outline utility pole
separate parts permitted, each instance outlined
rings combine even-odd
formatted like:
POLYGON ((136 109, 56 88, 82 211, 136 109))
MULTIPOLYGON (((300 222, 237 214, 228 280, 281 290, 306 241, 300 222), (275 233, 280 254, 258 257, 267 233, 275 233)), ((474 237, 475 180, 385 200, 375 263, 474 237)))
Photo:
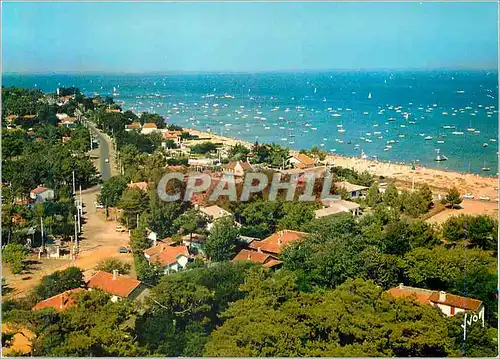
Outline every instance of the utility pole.
POLYGON ((75 222, 75 245, 77 249, 78 247, 78 236, 77 221, 77 217, 76 215, 74 216, 75 222))
POLYGON ((76 194, 75 185, 75 172, 73 169, 72 173, 73 185, 73 192, 74 196, 76 194))
POLYGON ((77 214, 78 224, 78 231, 80 234, 81 230, 81 217, 79 208, 77 206, 77 212, 78 216, 77 214))
POLYGON ((45 248, 44 247, 44 232, 43 219, 44 218, 40 217, 41 233, 41 238, 42 244, 41 242, 42 252, 43 252, 45 248))

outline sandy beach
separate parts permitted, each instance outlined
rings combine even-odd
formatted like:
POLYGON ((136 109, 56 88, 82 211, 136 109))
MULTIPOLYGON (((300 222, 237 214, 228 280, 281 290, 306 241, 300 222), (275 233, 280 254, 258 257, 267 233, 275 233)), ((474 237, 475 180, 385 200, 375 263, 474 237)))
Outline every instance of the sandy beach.
MULTIPOLYGON (((462 194, 470 193, 477 199, 481 196, 489 197, 492 202, 498 200, 498 178, 493 176, 489 177, 480 176, 476 174, 470 174, 445 171, 418 166, 413 170, 411 166, 402 164, 384 162, 380 162, 353 157, 346 157, 338 155, 328 155, 326 161, 332 161, 337 166, 354 169, 359 172, 366 171, 374 175, 394 179, 399 186, 404 187, 411 188, 414 180, 415 188, 422 184, 428 184, 435 193, 444 193, 451 187, 456 186, 462 194)), ((212 141, 222 143, 228 146, 233 146, 238 143, 242 144, 248 147, 253 146, 249 142, 217 135, 188 128, 183 129, 202 138, 206 138, 212 141)))

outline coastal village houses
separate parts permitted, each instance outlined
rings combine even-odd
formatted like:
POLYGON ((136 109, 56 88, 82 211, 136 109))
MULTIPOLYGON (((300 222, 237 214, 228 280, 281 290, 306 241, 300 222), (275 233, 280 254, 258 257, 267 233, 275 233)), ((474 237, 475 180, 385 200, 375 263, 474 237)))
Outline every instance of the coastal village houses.
POLYGON ((484 314, 484 305, 482 301, 475 299, 460 296, 444 292, 445 291, 434 291, 426 289, 411 287, 401 284, 397 287, 395 287, 388 290, 388 294, 395 298, 404 297, 410 297, 416 300, 417 302, 439 308, 446 316, 451 317, 458 313, 466 311, 471 311, 478 314, 484 314))
POLYGON ((111 295, 111 300, 115 302, 125 298, 133 300, 141 300, 148 295, 149 290, 146 287, 141 281, 127 276, 120 275, 117 270, 113 270, 112 274, 107 272, 101 271, 94 274, 86 283, 89 291, 96 289, 99 289, 111 295))

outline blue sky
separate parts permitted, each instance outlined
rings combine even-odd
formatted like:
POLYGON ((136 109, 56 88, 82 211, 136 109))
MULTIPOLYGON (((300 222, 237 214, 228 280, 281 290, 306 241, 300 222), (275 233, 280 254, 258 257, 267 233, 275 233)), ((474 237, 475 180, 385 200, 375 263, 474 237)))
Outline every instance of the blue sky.
POLYGON ((207 71, 250 71, 342 69, 439 68, 498 68, 498 3, 419 3, 156 3, 3 3, 2 20, 2 55, 4 72, 71 72, 75 71, 120 72, 207 71))

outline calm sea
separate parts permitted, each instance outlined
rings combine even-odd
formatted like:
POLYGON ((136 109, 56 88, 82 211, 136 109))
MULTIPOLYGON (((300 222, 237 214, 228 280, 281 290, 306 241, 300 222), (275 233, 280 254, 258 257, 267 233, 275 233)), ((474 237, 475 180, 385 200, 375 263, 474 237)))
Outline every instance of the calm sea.
POLYGON ((154 111, 167 118, 168 122, 250 141, 271 142, 297 149, 317 146, 328 152, 352 156, 365 155, 379 160, 409 163, 413 161, 429 167, 490 175, 498 173, 498 75, 496 71, 471 71, 467 72, 447 71, 383 71, 379 72, 327 72, 240 74, 217 74, 83 75, 25 75, 3 74, 3 85, 36 88, 53 92, 60 86, 76 86, 89 95, 112 95, 123 108, 138 111, 154 111), (449 159, 444 162, 435 162, 437 150, 449 159), (484 167, 491 168, 489 172, 482 171, 484 167))

